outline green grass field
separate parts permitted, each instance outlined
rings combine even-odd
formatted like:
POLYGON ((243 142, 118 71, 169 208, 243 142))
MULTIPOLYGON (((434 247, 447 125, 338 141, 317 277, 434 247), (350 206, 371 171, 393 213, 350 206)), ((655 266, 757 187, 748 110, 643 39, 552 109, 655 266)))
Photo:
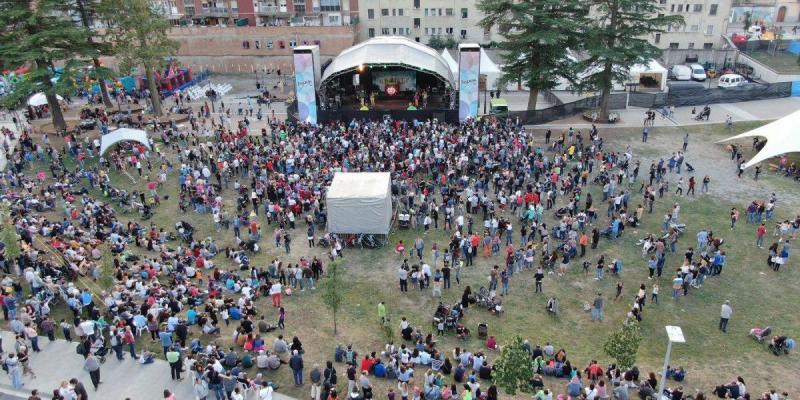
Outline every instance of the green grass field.
POLYGON ((758 51, 749 53, 748 55, 772 68, 779 73, 794 74, 800 73, 800 67, 797 56, 786 52, 779 52, 774 55, 770 53, 762 51, 758 51))
MULTIPOLYGON (((754 397, 771 388, 797 393, 800 387, 796 377, 800 364, 796 353, 778 358, 746 335, 751 327, 771 325, 774 332, 800 339, 800 318, 795 308, 800 300, 800 279, 794 254, 787 268, 776 274, 765 265, 766 251, 755 248, 755 226, 744 224, 744 216, 734 232, 727 226, 730 207, 744 209, 747 190, 765 195, 776 190, 781 200, 776 213, 778 218, 791 218, 800 208, 797 185, 782 178, 767 175, 756 184, 750 179, 735 181, 723 147, 712 143, 729 133, 721 126, 691 127, 693 158, 699 181, 705 173, 712 176, 712 194, 690 198, 669 195, 657 200, 653 214, 646 214, 641 227, 627 228, 621 238, 611 243, 602 238, 598 250, 587 250, 587 258, 593 265, 601 253, 608 259, 622 258, 625 267, 621 276, 598 281, 580 272, 580 261, 573 261, 566 276, 547 275, 543 294, 534 294, 532 271, 513 275, 509 295, 503 299, 506 312, 498 317, 480 309, 470 308, 464 322, 474 332, 483 321, 501 345, 517 334, 537 345, 548 341, 566 350, 573 365, 582 369, 592 358, 606 364, 612 361, 601 350, 607 336, 622 323, 641 282, 647 283, 648 293, 653 282, 661 286, 660 304, 645 306, 642 327, 644 338, 637 357, 641 372, 660 371, 667 342, 664 325, 681 325, 688 343, 673 347, 672 364, 684 366, 689 372, 684 387, 708 392, 716 385, 743 375, 754 397), (725 239, 728 262, 722 276, 708 279, 702 289, 692 289, 687 297, 670 299, 671 271, 680 266, 684 249, 696 245, 695 233, 704 226, 725 239), (648 282, 646 265, 636 242, 648 232, 659 233, 662 217, 675 201, 682 206, 682 221, 688 225, 686 234, 681 238, 677 254, 668 256, 663 278, 648 282), (590 302, 598 291, 607 299, 604 323, 592 323, 582 304, 590 302), (720 304, 730 299, 734 312, 727 335, 717 331, 720 304), (547 316, 543 307, 550 294, 560 298, 560 316, 547 316), (618 301, 612 301, 617 280, 624 281, 624 296, 618 301)), ((404 316, 427 331, 432 330, 431 318, 439 300, 428 291, 411 290, 408 294, 400 294, 395 273, 402 259, 393 252, 398 239, 410 244, 422 231, 402 230, 392 234, 389 245, 377 250, 346 250, 343 264, 346 269, 346 303, 338 320, 339 332, 334 336, 332 317, 322 302, 319 291, 304 291, 283 300, 287 313, 285 337, 298 336, 304 342, 306 367, 332 359, 336 343, 351 344, 361 354, 381 350, 387 339, 377 319, 376 304, 384 300, 398 341, 397 323, 404 316)), ((621 149, 630 143, 637 157, 642 157, 642 177, 650 161, 678 148, 683 134, 681 128, 654 128, 648 144, 639 143, 638 129, 619 129, 603 132, 608 147, 621 149)), ((160 194, 171 196, 145 224, 152 223, 171 231, 176 220, 185 219, 197 227, 196 238, 213 237, 223 248, 232 243, 232 231, 215 232, 210 214, 200 215, 191 212, 182 215, 177 206, 177 178, 174 172, 160 194)), ((305 254, 326 257, 327 249, 307 249, 302 223, 295 231, 291 255, 273 246, 270 226, 262 236, 263 251, 250 259, 255 266, 263 267, 276 256, 292 263, 305 254)), ((500 257, 478 258, 474 266, 462 271, 462 284, 444 292, 443 301, 450 304, 460 299, 464 285, 471 285, 473 290, 486 284, 490 266, 504 261, 500 257)), ((264 374, 284 387, 281 391, 302 399, 307 390, 292 388, 290 371, 285 366, 277 372, 264 374)), ((474 337, 465 343, 449 335, 439 339, 438 347, 449 352, 457 345, 475 351, 485 349, 484 342, 474 337)), ((447 233, 435 229, 425 238, 427 261, 431 243, 446 244, 447 233)), ((131 183, 127 177, 112 172, 113 182, 121 187, 144 190, 144 182, 131 183)), ((268 300, 259 300, 259 312, 274 324, 278 316, 268 300)), ((606 224, 599 185, 588 186, 602 216, 598 223, 606 224)), ((392 382, 373 380, 377 398, 382 398, 392 382)), ((564 391, 566 380, 545 381, 557 393, 564 391)), ((227 348, 233 325, 215 340, 227 348)), ((235 209, 232 191, 225 192, 228 209, 235 209)), ((159 345, 142 336, 140 345, 157 349, 159 345)), ((633 189, 631 209, 638 203, 638 183, 633 189)), ((218 256, 217 264, 230 269, 229 263, 218 256)), ((117 215, 123 223, 136 215, 117 215)), ((517 241, 519 223, 514 223, 517 241)), ((549 213, 548 225, 555 221, 549 213)), ((753 126, 742 124, 737 130, 753 126)), ((30 170, 33 175, 39 167, 30 170)))

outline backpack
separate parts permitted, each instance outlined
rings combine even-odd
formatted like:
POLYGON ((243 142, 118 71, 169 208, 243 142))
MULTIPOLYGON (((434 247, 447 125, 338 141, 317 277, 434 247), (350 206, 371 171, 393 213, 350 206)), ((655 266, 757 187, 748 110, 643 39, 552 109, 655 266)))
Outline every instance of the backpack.
POLYGON ((76 347, 76 353, 80 355, 81 355, 85 354, 85 350, 83 342, 80 342, 76 347))

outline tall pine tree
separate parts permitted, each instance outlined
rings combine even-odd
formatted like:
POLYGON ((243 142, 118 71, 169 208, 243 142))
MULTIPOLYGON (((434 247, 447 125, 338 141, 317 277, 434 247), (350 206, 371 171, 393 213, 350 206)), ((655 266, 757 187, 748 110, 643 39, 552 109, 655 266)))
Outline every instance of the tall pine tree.
POLYGON ((136 66, 143 67, 147 81, 154 114, 158 116, 162 114, 161 107, 160 94, 155 81, 155 71, 166 64, 166 59, 175 54, 179 46, 177 42, 167 37, 170 26, 169 22, 155 9, 150 0, 101 0, 100 11, 103 19, 108 25, 107 35, 114 47, 113 52, 121 62, 122 70, 129 70, 136 66))
POLYGON ((3 98, 4 105, 8 107, 19 107, 31 95, 38 92, 44 92, 49 106, 54 127, 58 130, 67 129, 61 108, 57 100, 57 93, 65 93, 75 90, 71 79, 63 79, 67 76, 74 76, 74 69, 80 68, 80 64, 77 60, 90 54, 92 49, 87 42, 92 33, 86 28, 74 23, 68 16, 68 0, 29 0, 27 1, 0 1, 0 56, 7 65, 21 66, 25 65, 31 67, 25 79, 15 84, 12 93, 3 98), (64 74, 57 84, 52 81, 55 76, 56 64, 64 62, 64 74))
MULTIPOLYGON (((107 78, 113 77, 113 72, 107 68, 103 67, 99 60, 99 56, 104 56, 111 55, 111 44, 96 40, 95 37, 89 36, 86 43, 95 50, 92 59, 93 68, 88 73, 89 77, 98 82, 99 88, 104 106, 109 109, 113 107, 107 88, 104 82, 107 78)), ((72 19, 80 22, 87 30, 91 28, 91 24, 98 16, 98 12, 97 7, 99 3, 95 0, 68 0, 72 19)))
POLYGON ((597 0, 593 2, 591 27, 584 43, 584 48, 589 57, 584 63, 586 71, 595 71, 582 78, 581 83, 583 89, 601 92, 600 108, 602 120, 608 120, 610 93, 615 82, 625 82, 628 78, 630 68, 637 64, 642 64, 661 55, 661 50, 648 41, 648 36, 665 31, 670 26, 679 26, 685 24, 681 15, 664 15, 662 6, 656 0, 597 0))
POLYGON ((561 77, 574 82, 577 70, 575 61, 567 55, 567 49, 578 47, 587 24, 588 2, 581 0, 481 0, 476 7, 486 15, 479 24, 485 29, 497 28, 498 32, 504 39, 497 44, 499 49, 504 50, 502 76, 499 82, 501 87, 511 82, 522 82, 530 88, 527 110, 535 110, 538 94, 543 90, 553 89, 561 77))

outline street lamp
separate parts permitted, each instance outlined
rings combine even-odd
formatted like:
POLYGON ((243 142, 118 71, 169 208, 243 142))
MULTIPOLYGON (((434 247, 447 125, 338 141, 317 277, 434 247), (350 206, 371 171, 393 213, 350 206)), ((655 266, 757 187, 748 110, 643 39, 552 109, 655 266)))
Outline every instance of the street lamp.
POLYGON ((663 366, 661 379, 657 395, 657 399, 661 399, 665 386, 667 371, 670 361, 671 351, 673 343, 685 343, 685 338, 681 328, 677 326, 665 326, 668 336, 668 345, 663 366))

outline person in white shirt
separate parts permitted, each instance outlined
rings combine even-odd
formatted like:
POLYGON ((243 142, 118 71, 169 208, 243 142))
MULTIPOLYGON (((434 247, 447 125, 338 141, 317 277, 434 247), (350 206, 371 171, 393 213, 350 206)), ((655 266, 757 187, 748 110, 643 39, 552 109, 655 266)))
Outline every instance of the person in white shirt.
POLYGON ((259 400, 272 400, 273 388, 269 385, 267 385, 260 390, 258 396, 259 394, 259 400))

